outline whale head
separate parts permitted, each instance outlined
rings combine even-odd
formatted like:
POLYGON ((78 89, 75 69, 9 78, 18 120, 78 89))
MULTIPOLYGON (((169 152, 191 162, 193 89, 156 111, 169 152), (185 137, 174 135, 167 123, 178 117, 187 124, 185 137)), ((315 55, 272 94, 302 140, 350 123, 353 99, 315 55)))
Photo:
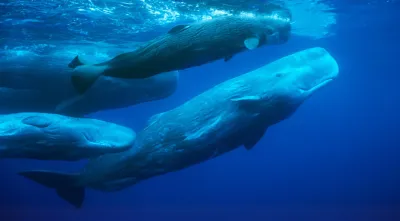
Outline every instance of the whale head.
POLYGON ((305 100, 338 77, 339 70, 338 65, 334 58, 323 48, 316 47, 304 50, 290 55, 275 61, 249 73, 243 78, 248 80, 245 87, 247 92, 243 97, 233 99, 243 104, 255 116, 261 115, 268 119, 269 123, 273 124, 289 117, 305 100))
POLYGON ((286 118, 292 114, 305 100, 338 77, 339 69, 337 62, 324 48, 314 47, 293 54, 283 58, 271 64, 270 68, 276 68, 274 72, 264 74, 269 76, 270 85, 271 89, 267 89, 266 98, 268 105, 271 106, 277 107, 278 115, 282 114, 280 118, 286 118))
POLYGON ((315 47, 294 54, 283 59, 288 59, 290 66, 275 73, 275 77, 280 79, 276 86, 278 90, 283 92, 283 95, 287 97, 294 103, 300 103, 338 77, 339 69, 337 62, 324 48, 315 47))

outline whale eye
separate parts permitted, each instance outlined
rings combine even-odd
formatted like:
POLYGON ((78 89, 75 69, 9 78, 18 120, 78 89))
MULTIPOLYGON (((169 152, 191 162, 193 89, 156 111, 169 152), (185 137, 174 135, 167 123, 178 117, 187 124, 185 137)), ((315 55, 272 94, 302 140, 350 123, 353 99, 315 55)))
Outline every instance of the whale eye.
POLYGON ((277 77, 279 78, 282 77, 282 73, 277 73, 276 76, 277 77))

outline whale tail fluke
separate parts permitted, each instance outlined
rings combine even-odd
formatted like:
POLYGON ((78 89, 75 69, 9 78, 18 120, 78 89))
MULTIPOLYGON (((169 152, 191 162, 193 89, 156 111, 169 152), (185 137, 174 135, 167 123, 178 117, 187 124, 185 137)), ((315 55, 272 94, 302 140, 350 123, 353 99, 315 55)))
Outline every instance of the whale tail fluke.
POLYGON ((82 205, 85 197, 85 188, 81 186, 76 185, 79 178, 79 174, 72 174, 62 173, 47 171, 24 171, 17 173, 26 178, 36 182, 42 185, 56 190, 58 196, 74 206, 74 207, 79 209, 82 205))
POLYGON ((85 63, 81 61, 79 57, 77 55, 68 65, 69 68, 75 68, 82 65, 85 65, 85 63))
POLYGON ((74 69, 71 77, 71 81, 73 86, 78 93, 81 94, 85 93, 95 82, 103 73, 107 66, 101 65, 91 65, 86 64, 80 60, 78 56, 76 56, 67 66, 74 69))

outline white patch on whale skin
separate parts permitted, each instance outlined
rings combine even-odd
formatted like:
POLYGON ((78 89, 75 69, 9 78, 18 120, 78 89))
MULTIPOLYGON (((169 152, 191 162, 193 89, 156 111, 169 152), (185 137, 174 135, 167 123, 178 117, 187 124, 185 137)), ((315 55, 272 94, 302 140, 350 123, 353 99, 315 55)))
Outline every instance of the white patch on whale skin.
POLYGON ((250 50, 253 50, 257 48, 259 44, 259 39, 255 37, 250 37, 252 38, 247 38, 244 42, 245 47, 250 50))

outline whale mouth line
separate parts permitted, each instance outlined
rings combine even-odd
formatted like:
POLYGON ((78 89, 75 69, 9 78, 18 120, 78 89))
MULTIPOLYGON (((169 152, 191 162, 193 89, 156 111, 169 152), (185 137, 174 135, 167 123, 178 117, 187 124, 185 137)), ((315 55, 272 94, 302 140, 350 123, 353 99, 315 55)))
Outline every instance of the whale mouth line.
POLYGON ((299 89, 303 92, 312 92, 324 86, 333 80, 333 78, 329 78, 324 80, 312 87, 307 89, 303 88, 301 88, 299 89))

